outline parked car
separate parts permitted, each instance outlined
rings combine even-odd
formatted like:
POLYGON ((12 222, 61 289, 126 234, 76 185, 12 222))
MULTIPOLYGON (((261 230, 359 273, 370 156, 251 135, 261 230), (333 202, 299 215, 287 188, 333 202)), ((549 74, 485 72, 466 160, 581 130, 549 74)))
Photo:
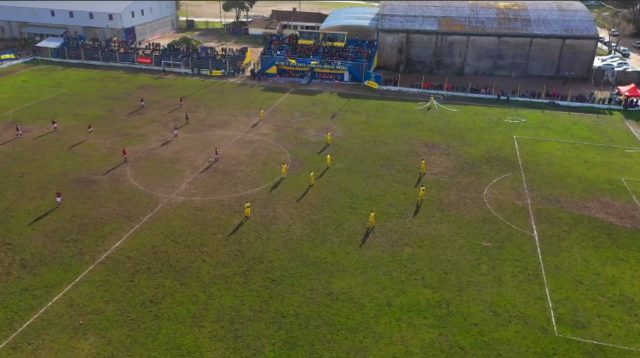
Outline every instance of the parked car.
POLYGON ((597 67, 599 69, 607 71, 614 70, 615 68, 615 66, 613 64, 609 63, 604 63, 597 67))
POLYGON ((619 31, 615 28, 611 28, 609 32, 610 36, 611 36, 615 37, 620 35, 619 31))
POLYGON ((640 48, 640 41, 636 41, 638 40, 632 42, 633 47, 638 48, 640 48))
POLYGON ((616 54, 610 54, 612 55, 602 56, 596 57, 596 59, 602 62, 604 62, 614 60, 622 60, 621 56, 620 56, 616 54))
POLYGON ((598 39, 599 42, 601 42, 605 41, 605 38, 603 36, 599 36, 598 39))
POLYGON ((621 56, 625 58, 629 58, 631 55, 631 53, 628 48, 621 48, 617 51, 621 54, 621 56))

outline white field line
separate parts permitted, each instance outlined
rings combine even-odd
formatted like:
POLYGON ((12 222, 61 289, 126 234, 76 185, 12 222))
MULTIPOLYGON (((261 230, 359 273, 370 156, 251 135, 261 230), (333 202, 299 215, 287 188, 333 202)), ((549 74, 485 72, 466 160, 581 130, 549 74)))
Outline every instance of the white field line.
MULTIPOLYGON (((171 196, 170 194, 158 193, 148 189, 143 186, 136 181, 131 174, 130 165, 127 165, 127 176, 129 181, 140 190, 149 194, 164 198, 168 197, 173 199, 188 200, 216 200, 248 195, 261 190, 271 185, 276 181, 280 179, 280 176, 260 186, 240 192, 229 194, 225 194, 214 196, 201 197, 197 196, 185 196, 175 195, 171 196)), ((244 136, 262 140, 279 148, 287 155, 287 162, 291 163, 292 161, 290 152, 285 148, 279 144, 262 137, 249 134, 244 136)), ((230 133, 223 131, 218 131, 215 133, 230 133)), ((156 146, 148 148, 150 149, 158 147, 156 146)))
POLYGON ((578 341, 589 343, 606 346, 616 348, 634 351, 640 351, 640 349, 624 346, 612 344, 607 343, 598 341, 591 340, 575 337, 563 335, 558 334, 560 335, 557 336, 561 337, 578 341))
POLYGON ((9 113, 12 119, 12 115, 14 111, 15 112, 35 104, 39 103, 57 95, 58 95, 66 91, 65 89, 60 89, 60 90, 52 94, 35 101, 29 103, 19 107, 0 113, 1 114, 5 114, 9 113))
POLYGON ((627 183, 625 179, 626 178, 621 178, 621 180, 624 185, 627 189, 637 206, 640 208, 640 203, 638 199, 635 195, 632 190, 627 183))
POLYGON ((624 120, 624 122, 629 129, 636 138, 640 141, 640 134, 637 133, 629 123, 627 120, 624 120))
MULTIPOLYGON (((553 310, 550 296, 550 292, 548 288, 539 242, 536 226, 535 225, 529 192, 527 188, 526 180, 517 140, 518 138, 539 140, 544 141, 551 141, 571 144, 588 145, 615 148, 627 148, 618 146, 605 144, 582 142, 563 140, 542 138, 538 138, 514 136, 514 142, 523 180, 523 184, 527 198, 531 222, 532 224, 534 237, 535 239, 544 282, 554 330, 556 336, 577 341, 628 350, 635 351, 640 351, 640 348, 635 348, 626 346, 618 345, 592 340, 559 334, 557 330, 557 326, 555 320, 555 315, 553 310)), ((636 180, 620 178, 621 180, 629 192, 636 203, 640 207, 638 200, 626 182, 626 180, 636 180)))
POLYGON ((629 150, 640 150, 640 147, 631 147, 614 145, 597 143, 585 142, 577 141, 565 140, 550 138, 529 137, 523 136, 514 136, 515 140, 519 138, 524 139, 544 141, 572 144, 586 145, 613 148, 629 150))
POLYGON ((518 144, 517 138, 518 137, 514 136, 514 142, 520 169, 522 177, 523 185, 526 196, 531 224, 532 224, 533 234, 535 241, 539 260, 544 284, 551 318, 555 335, 557 336, 558 334, 553 307, 547 281, 546 274, 542 257, 538 234, 534 219, 532 206, 524 172, 523 164, 522 162, 518 144))
MULTIPOLYGON (((113 251, 150 218, 162 208, 170 201, 171 197, 168 197, 164 199, 126 234, 90 266, 33 316, 27 321, 15 332, 0 344, 0 350, 4 347, 40 316, 52 305, 78 283, 84 276, 90 272, 101 262, 110 255, 113 251)), ((198 170, 195 174, 190 177, 170 195, 173 196, 177 194, 200 174, 198 170)), ((292 90, 290 90, 285 94, 265 112, 268 113, 291 93, 292 90)), ((246 131, 239 135, 226 145, 225 149, 229 147, 243 135, 246 131)))
POLYGON ((495 179, 484 189, 483 198, 484 202, 487 207, 493 214, 495 216, 503 222, 511 227, 528 235, 533 235, 531 232, 521 228, 513 224, 505 219, 494 210, 489 203, 487 198, 490 187, 498 181, 513 174, 509 173, 499 177, 495 179))

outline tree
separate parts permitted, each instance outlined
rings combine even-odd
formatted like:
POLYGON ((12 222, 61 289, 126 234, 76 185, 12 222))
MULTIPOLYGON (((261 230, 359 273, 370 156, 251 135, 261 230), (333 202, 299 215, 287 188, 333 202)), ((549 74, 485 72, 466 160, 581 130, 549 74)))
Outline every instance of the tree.
POLYGON ((235 11, 235 21, 239 23, 242 13, 244 12, 248 18, 248 14, 252 7, 255 5, 256 1, 224 1, 222 5, 222 9, 226 12, 235 11))
POLYGON ((197 49, 198 47, 202 46, 202 42, 198 40, 191 38, 187 36, 183 36, 178 39, 172 41, 167 45, 185 49, 189 48, 190 49, 197 49))

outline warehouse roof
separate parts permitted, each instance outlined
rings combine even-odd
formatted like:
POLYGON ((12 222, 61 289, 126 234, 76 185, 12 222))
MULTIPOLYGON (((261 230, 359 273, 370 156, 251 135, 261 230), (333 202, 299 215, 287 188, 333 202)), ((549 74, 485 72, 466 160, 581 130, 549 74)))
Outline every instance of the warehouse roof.
POLYGON ((89 11, 109 13, 119 13, 123 11, 135 1, 0 1, 0 7, 5 6, 31 8, 41 8, 57 10, 84 11, 89 11))
POLYGON ((487 34, 495 35, 502 34, 550 36, 590 37, 598 37, 593 17, 586 7, 578 1, 507 1, 503 2, 495 1, 381 1, 380 6, 380 22, 379 29, 383 31, 408 31, 487 34))
POLYGON ((309 12, 293 10, 294 11, 280 10, 272 10, 271 14, 270 19, 277 21, 284 22, 293 22, 316 23, 322 23, 326 19, 327 15, 322 13, 314 12, 309 12))
POLYGON ((368 27, 376 29, 378 25, 378 16, 377 16, 379 9, 375 7, 348 7, 346 8, 338 9, 331 12, 322 24, 320 28, 322 30, 329 28, 346 27, 368 27))

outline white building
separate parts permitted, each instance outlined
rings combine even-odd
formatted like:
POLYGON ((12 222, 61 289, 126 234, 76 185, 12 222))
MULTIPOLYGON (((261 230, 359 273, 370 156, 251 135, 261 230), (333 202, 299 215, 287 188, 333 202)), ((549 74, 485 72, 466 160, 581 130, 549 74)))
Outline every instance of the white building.
POLYGON ((114 38, 130 41, 144 41, 165 33, 174 31, 177 27, 177 16, 176 1, 0 1, 0 38, 17 38, 32 37, 40 39, 50 36, 82 36, 88 39, 97 38, 103 40, 114 38))
POLYGON ((295 7, 292 11, 278 10, 273 10, 269 18, 256 18, 251 21, 248 26, 249 35, 259 35, 280 33, 287 35, 297 33, 301 30, 319 30, 321 25, 328 15, 322 13, 298 11, 295 7))

